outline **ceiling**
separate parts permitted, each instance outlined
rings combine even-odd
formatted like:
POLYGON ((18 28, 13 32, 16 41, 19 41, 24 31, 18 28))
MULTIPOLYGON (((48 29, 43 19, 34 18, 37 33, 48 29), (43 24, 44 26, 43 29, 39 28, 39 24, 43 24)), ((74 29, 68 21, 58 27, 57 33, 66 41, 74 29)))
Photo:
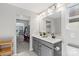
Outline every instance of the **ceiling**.
POLYGON ((12 3, 10 4, 24 9, 26 9, 36 13, 39 13, 45 10, 52 5, 54 4, 52 3, 12 3))

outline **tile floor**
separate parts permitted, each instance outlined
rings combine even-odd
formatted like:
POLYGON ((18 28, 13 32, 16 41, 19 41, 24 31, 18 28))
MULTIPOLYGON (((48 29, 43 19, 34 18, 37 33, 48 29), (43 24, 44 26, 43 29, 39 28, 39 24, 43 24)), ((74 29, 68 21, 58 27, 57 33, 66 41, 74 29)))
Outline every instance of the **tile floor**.
POLYGON ((25 42, 22 40, 19 39, 23 39, 21 38, 18 39, 21 40, 16 43, 18 43, 17 46, 17 56, 37 56, 33 51, 29 51, 29 43, 25 42))

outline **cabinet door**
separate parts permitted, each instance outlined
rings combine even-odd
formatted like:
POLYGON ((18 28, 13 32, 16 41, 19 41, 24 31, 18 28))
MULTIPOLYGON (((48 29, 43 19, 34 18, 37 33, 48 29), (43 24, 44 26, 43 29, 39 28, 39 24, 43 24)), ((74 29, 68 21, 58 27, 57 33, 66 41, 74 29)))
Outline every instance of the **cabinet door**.
POLYGON ((54 56, 61 56, 62 54, 62 42, 61 42, 54 44, 54 56))
POLYGON ((33 48, 34 52, 38 55, 38 46, 39 42, 38 44, 38 39, 37 39, 33 37, 33 48))
POLYGON ((40 53, 41 56, 52 56, 53 54, 53 49, 50 48, 44 45, 41 45, 40 50, 41 50, 40 53))

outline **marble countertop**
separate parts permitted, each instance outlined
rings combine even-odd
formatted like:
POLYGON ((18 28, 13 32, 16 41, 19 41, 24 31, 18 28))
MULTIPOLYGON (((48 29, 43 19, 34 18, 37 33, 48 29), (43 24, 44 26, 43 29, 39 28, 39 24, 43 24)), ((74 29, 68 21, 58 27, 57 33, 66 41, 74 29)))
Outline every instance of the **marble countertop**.
POLYGON ((37 35, 33 35, 33 37, 35 37, 48 42, 54 44, 61 41, 63 40, 59 38, 54 38, 56 39, 49 37, 42 37, 37 35))

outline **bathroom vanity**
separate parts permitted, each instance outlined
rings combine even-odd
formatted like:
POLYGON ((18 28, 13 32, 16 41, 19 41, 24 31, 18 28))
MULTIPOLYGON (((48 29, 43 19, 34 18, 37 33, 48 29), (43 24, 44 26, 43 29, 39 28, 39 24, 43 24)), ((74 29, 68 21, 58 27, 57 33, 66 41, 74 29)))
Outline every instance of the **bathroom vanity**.
POLYGON ((33 36, 33 51, 39 56, 62 56, 62 40, 60 39, 55 39, 48 37, 49 38, 44 38, 40 36, 33 36))
POLYGON ((57 37, 61 37, 61 11, 57 11, 56 9, 55 12, 52 14, 51 15, 47 15, 48 16, 42 17, 40 16, 39 18, 41 19, 39 20, 39 30, 38 31, 42 33, 45 33, 45 35, 44 34, 43 35, 39 35, 40 33, 38 33, 38 35, 35 35, 35 34, 32 36, 33 37, 33 44, 32 45, 34 45, 32 46, 33 47, 34 52, 39 56, 62 56, 62 39, 57 37), (52 38, 52 35, 51 34, 56 34, 54 36, 56 36, 56 38, 52 38), (45 36, 46 35, 46 36, 45 36))

